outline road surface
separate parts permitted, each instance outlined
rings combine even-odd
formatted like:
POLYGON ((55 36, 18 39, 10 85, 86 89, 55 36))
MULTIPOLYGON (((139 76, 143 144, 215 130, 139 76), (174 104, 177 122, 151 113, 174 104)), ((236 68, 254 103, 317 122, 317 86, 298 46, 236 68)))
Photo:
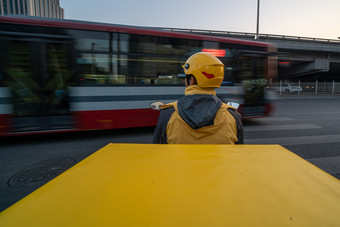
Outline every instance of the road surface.
MULTIPOLYGON (((0 212, 41 186, 58 174, 95 152, 109 143, 151 143, 154 127, 149 128, 127 129, 56 134, 0 138, 0 212)), ((282 97, 276 100, 274 115, 266 118, 253 119, 244 121, 245 139, 245 144, 279 144, 293 152, 332 175, 340 179, 340 96, 320 96, 316 97, 300 96, 293 97, 282 97)))

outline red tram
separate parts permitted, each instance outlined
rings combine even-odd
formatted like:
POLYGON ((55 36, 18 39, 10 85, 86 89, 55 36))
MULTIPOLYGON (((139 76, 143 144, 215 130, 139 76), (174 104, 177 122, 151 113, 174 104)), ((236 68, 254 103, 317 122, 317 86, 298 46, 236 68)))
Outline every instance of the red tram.
POLYGON ((0 16, 0 136, 52 132, 152 126, 157 122, 158 112, 150 109, 150 103, 157 101, 171 102, 184 95, 183 79, 184 75, 181 66, 189 56, 196 52, 207 51, 216 55, 225 65, 225 80, 216 94, 224 101, 232 101, 240 103, 240 111, 243 117, 255 117, 266 116, 270 113, 271 105, 266 92, 267 84, 276 77, 276 61, 272 54, 276 48, 270 44, 259 42, 173 32, 135 27, 69 20, 39 19, 24 17, 4 17, 0 16))

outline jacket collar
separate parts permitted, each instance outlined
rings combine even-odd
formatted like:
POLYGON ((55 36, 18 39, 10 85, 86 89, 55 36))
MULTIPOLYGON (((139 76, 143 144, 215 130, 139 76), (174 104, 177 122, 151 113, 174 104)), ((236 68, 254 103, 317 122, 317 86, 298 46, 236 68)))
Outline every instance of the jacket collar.
POLYGON ((188 86, 185 90, 185 95, 203 94, 214 95, 216 96, 215 88, 204 88, 204 89, 200 87, 197 85, 190 85, 192 86, 188 86))

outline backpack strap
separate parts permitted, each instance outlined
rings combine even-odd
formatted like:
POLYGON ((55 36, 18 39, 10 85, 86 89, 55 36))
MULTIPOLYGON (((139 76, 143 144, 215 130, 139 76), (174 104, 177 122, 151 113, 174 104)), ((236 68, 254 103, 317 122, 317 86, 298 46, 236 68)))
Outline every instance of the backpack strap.
POLYGON ((234 117, 236 123, 237 129, 237 136, 238 142, 237 140, 236 144, 244 144, 244 132, 242 120, 240 113, 237 110, 237 109, 230 105, 223 103, 223 107, 227 109, 230 114, 234 117))

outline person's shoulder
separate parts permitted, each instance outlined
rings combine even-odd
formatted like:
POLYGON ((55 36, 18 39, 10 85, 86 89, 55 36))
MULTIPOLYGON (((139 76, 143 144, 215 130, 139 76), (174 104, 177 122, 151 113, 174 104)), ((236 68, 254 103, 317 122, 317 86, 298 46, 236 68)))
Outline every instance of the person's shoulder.
POLYGON ((160 107, 162 111, 163 110, 173 107, 174 108, 178 107, 177 106, 177 101, 174 102, 165 104, 164 104, 160 107))
POLYGON ((222 103, 221 108, 223 108, 227 110, 234 118, 241 118, 241 115, 236 108, 232 106, 225 103, 222 103))
POLYGON ((237 111, 238 110, 234 107, 225 103, 222 103, 221 107, 226 109, 231 110, 237 111))

